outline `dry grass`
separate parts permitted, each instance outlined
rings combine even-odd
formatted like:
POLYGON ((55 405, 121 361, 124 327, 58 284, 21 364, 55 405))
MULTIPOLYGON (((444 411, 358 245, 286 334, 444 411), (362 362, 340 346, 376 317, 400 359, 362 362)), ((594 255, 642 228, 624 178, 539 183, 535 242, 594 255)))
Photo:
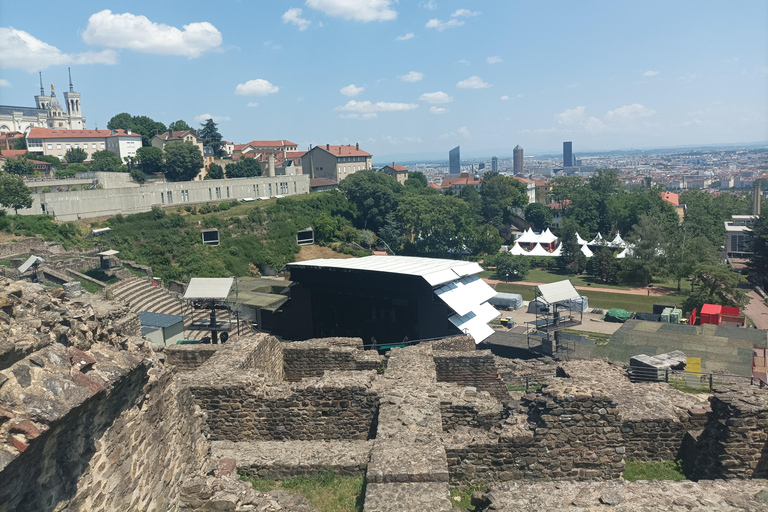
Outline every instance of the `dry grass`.
POLYGON ((354 256, 341 253, 335 251, 329 247, 325 247, 317 245, 306 245, 300 247, 300 251, 296 255, 296 262, 306 261, 314 259, 324 258, 331 259, 344 259, 353 258, 354 256))

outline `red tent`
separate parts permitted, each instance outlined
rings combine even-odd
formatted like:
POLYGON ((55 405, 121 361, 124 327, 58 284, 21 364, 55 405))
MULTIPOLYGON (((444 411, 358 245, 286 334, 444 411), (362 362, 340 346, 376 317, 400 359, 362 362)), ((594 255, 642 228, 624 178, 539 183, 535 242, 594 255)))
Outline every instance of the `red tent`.
POLYGON ((721 321, 722 305, 704 304, 701 309, 700 316, 700 324, 709 324, 720 325, 721 321))

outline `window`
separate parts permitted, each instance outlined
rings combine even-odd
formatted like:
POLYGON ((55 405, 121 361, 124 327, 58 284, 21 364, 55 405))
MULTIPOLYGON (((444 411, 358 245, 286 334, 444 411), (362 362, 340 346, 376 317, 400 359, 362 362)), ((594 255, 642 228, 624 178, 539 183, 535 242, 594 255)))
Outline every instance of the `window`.
POLYGON ((57 149, 62 149, 62 145, 59 143, 57 143, 57 149))
POLYGON ((47 149, 52 149, 52 143, 48 143, 47 145, 47 149))
POLYGON ((297 193, 297 185, 295 181, 294 182, 294 193, 297 193))
POLYGON ((221 187, 216 187, 215 189, 216 195, 216 199, 221 199, 221 187))
POLYGON ((74 148, 79 149, 79 143, 75 143, 74 146, 74 148))
POLYGON ((161 204, 164 204, 165 202, 164 198, 164 194, 162 191, 160 194, 161 200, 161 204))
POLYGON ((66 149, 70 149, 70 144, 68 143, 66 143, 66 149))
POLYGON ((271 198, 272 194, 272 185, 270 182, 269 187, 269 195, 271 198))
POLYGON ((209 199, 212 199, 212 190, 213 189, 209 188, 209 199))
POLYGON ((172 192, 170 191, 167 192, 168 200, 168 204, 173 203, 172 194, 172 192))
POLYGON ((255 193, 257 197, 260 197, 259 188, 259 186, 257 185, 255 185, 255 193))
POLYGON ((226 188, 226 194, 227 198, 230 198, 230 188, 228 185, 226 188))
POLYGON ((105 147, 105 143, 103 142, 102 143, 101 141, 100 146, 102 149, 105 147))

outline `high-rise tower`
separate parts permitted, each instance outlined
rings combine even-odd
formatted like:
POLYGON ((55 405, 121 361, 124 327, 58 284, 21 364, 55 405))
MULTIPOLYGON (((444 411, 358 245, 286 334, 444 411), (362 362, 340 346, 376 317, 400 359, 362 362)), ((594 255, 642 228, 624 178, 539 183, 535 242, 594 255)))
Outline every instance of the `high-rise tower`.
POLYGON ((460 156, 460 146, 458 146, 449 151, 449 174, 458 176, 461 171, 460 156))
POLYGON ((524 153, 523 148, 518 144, 513 151, 513 173, 516 175, 523 174, 524 170, 524 153))
POLYGON ((498 172, 498 158, 495 156, 493 156, 492 159, 491 168, 492 166, 492 172, 494 172, 494 173, 498 172))
POLYGON ((572 167, 573 163, 572 142, 568 141, 563 143, 563 167, 572 167))

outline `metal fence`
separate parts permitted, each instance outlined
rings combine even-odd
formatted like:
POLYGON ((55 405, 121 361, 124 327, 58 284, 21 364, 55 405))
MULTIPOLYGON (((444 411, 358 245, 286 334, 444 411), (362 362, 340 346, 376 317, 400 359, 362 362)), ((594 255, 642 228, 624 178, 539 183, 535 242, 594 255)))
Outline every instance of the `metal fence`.
POLYGON ((761 388, 766 387, 767 383, 758 378, 726 373, 688 372, 684 370, 675 370, 667 368, 637 367, 629 366, 627 369, 627 376, 634 382, 644 381, 655 382, 664 382, 693 388, 713 390, 713 388, 719 385, 736 384, 746 384, 755 385, 761 388))

